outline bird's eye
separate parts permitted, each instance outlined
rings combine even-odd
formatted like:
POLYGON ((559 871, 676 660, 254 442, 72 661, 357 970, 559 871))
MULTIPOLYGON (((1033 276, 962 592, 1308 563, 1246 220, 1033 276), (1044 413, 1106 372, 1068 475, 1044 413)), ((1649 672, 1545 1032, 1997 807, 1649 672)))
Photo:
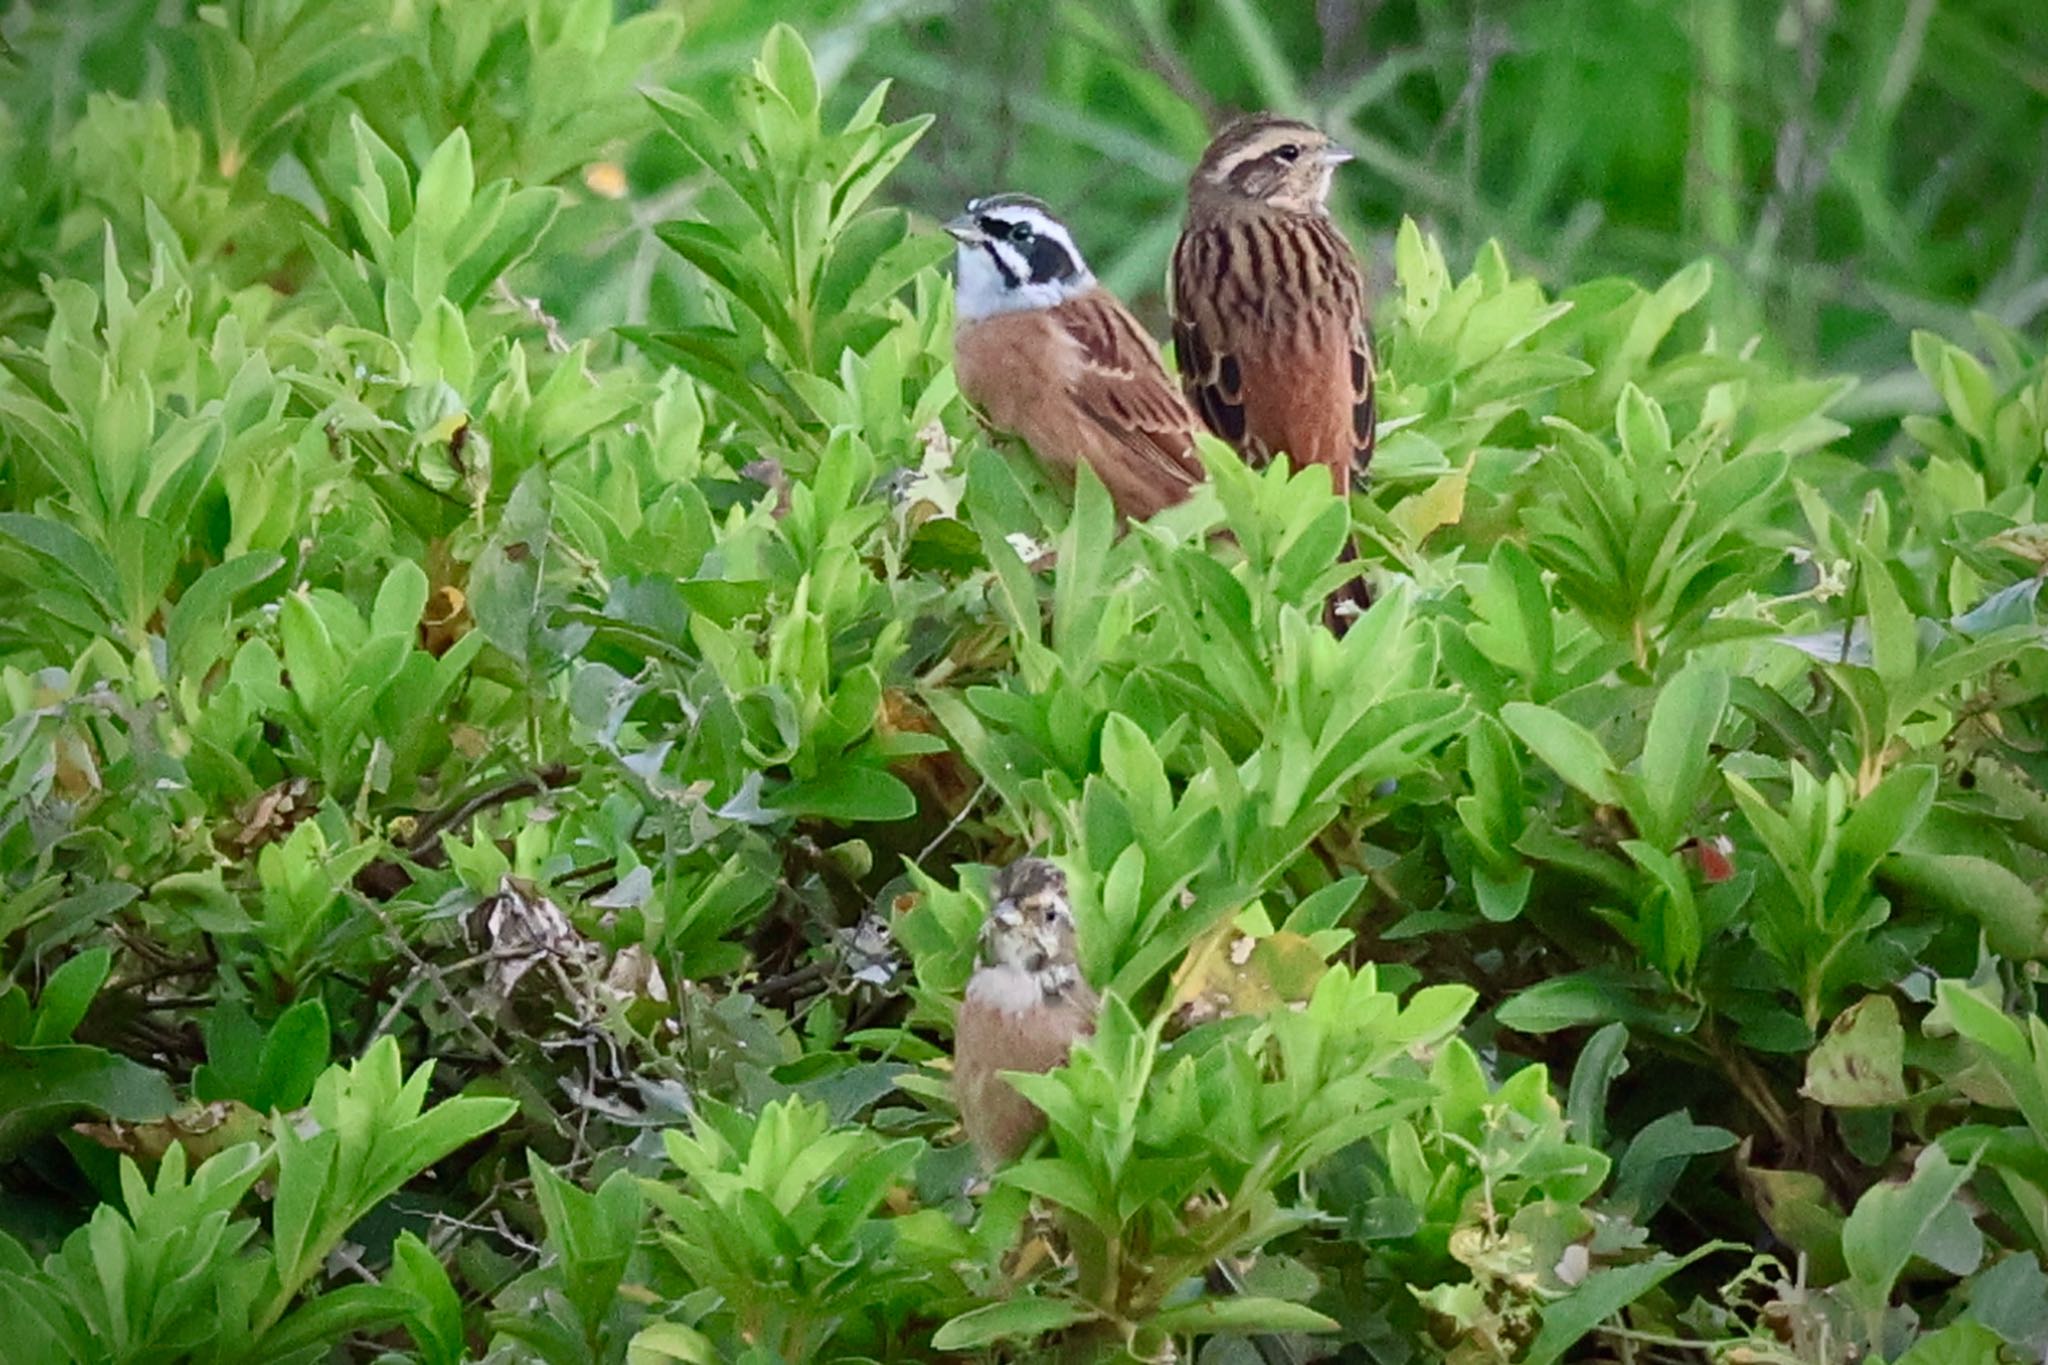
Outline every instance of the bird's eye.
POLYGON ((1060 907, 1056 904, 1049 904, 1042 910, 1041 915, 1044 922, 1049 925, 1058 924, 1061 913, 1060 907))
POLYGON ((1027 223, 1020 222, 1015 225, 1011 232, 1011 240, 1020 245, 1027 245, 1033 240, 1034 234, 1031 226, 1027 223))
POLYGON ((1280 146, 1275 153, 1283 162, 1292 163, 1297 161, 1301 153, 1300 145, 1290 143, 1280 146))

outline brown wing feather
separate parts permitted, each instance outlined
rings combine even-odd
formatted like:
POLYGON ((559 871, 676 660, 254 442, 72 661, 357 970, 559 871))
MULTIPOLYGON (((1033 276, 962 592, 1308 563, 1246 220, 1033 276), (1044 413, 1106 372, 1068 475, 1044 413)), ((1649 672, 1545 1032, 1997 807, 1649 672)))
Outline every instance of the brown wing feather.
POLYGON ((1253 447, 1247 429, 1241 368, 1236 355, 1239 340, 1227 319, 1255 317, 1259 311, 1236 272, 1231 235, 1223 230, 1188 230, 1177 242, 1172 262, 1170 296, 1176 357, 1184 393, 1210 430, 1255 464, 1262 464, 1271 452, 1253 447))
POLYGON ((1115 298, 1097 289, 1053 308, 1008 312, 962 326, 955 333, 955 369, 964 396, 986 412, 991 425, 1023 437, 1043 461, 1068 477, 1080 462, 1090 465, 1110 492, 1119 514, 1140 520, 1184 499, 1206 475, 1193 446, 1200 423, 1167 376, 1151 339, 1115 298))
POLYGON ((1376 352, 1368 318, 1361 306, 1353 333, 1351 350, 1352 386, 1352 483, 1354 487, 1363 487, 1369 475, 1370 466, 1376 447, 1377 406, 1376 401, 1376 352))
POLYGON ((1166 502, 1179 502, 1206 474, 1193 448, 1196 419, 1159 360, 1155 344, 1120 302, 1099 288, 1053 308, 1052 316, 1080 348, 1080 364, 1071 384, 1076 403, 1100 426, 1104 434, 1129 454, 1142 477, 1173 493, 1166 502))

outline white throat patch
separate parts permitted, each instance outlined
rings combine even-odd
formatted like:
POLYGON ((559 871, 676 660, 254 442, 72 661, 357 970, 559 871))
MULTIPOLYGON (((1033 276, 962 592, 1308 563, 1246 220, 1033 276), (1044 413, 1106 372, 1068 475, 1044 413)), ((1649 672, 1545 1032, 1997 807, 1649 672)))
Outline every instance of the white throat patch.
POLYGON ((966 992, 967 1000, 1005 1014, 1021 1014, 1044 1005, 1046 993, 1038 978, 1013 965, 986 966, 976 971, 970 979, 966 992))
POLYGON ((1012 288, 988 254, 990 248, 1010 254, 1014 250, 1004 243, 961 245, 956 252, 955 317, 967 323, 1003 313, 1051 308, 1094 287, 1094 277, 1085 267, 1075 275, 1048 283, 1033 283, 1011 264, 1012 273, 1020 282, 1012 288))

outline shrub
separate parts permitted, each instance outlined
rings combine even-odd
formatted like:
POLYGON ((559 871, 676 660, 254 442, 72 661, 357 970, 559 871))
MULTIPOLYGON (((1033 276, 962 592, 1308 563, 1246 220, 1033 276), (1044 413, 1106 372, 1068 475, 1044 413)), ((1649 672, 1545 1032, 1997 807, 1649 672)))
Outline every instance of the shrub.
POLYGON ((1910 346, 1940 405, 1877 434, 1839 418, 1846 381, 1802 378, 1703 320, 1715 267, 1548 291, 1489 245, 1460 276, 1416 223, 1401 224, 1380 314, 1384 443, 1369 497, 1202 449, 1212 478, 1192 502, 1123 533, 1091 477, 1069 497, 975 423, 953 387, 943 240, 887 197, 929 128, 748 8, 687 37, 663 10, 616 21, 611 6, 309 0, 85 19, 68 48, 34 15, 22 51, 68 68, 15 114, 0 386, 0 962, 0 1283, 14 1360, 939 1359, 1057 1350, 1240 1359, 1251 1331, 1385 1359, 1556 1361, 1595 1344, 1797 1361, 2041 1350, 2048 1213, 2036 965, 2048 951, 2038 485, 2048 368, 2028 340, 1987 322, 1975 349, 1923 333, 1910 346), (1045 1145, 977 1190, 954 1130, 945 1052, 994 866, 1031 848, 1066 866, 1103 1019, 1067 1068, 1021 1083, 1051 1118, 1045 1145), (1341 642, 1318 624, 1335 547, 1358 529, 1383 592, 1341 642), (1888 463, 1843 459, 1842 440, 1892 442, 1888 463))

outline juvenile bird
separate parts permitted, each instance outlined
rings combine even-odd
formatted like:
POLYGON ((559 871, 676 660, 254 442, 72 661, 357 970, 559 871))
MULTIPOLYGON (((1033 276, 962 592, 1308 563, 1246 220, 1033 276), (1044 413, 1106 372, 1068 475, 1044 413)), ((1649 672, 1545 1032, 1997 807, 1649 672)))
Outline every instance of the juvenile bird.
MULTIPOLYGON (((1334 170, 1353 156, 1307 122, 1258 113, 1230 124, 1212 141, 1191 177, 1187 221, 1173 253, 1170 288, 1174 346, 1185 392, 1207 426, 1257 467, 1284 451, 1294 468, 1324 464, 1340 497, 1366 480, 1375 440, 1374 368, 1363 282, 1355 255, 1328 215, 1327 200, 1334 170)), ((1326 617, 1339 632, 1349 623, 1340 600, 1362 609, 1370 600, 1363 582, 1355 579, 1334 597, 1326 617)), ((1348 535, 1340 559, 1357 557, 1348 535)))
MULTIPOLYGON (((993 903, 981 933, 981 963, 970 978, 955 1025, 954 1094, 964 1126, 987 1170, 1017 1157, 1046 1123, 1044 1115, 999 1075, 1004 1071, 1044 1072, 1065 1062, 1073 1042, 1092 1033, 1100 1001, 1080 973, 1074 918, 1064 872, 1048 860, 1027 856, 1000 870, 992 884, 993 903)), ((1295 1365, 1299 1357, 1284 1339, 1257 1333, 1248 1340, 1267 1365, 1295 1365)), ((1219 1262, 1208 1267, 1204 1281, 1211 1292, 1223 1296, 1246 1292, 1234 1274, 1219 1262)))
POLYGON ((1025 857, 999 871, 993 884, 993 904, 981 933, 981 963, 970 979, 955 1025, 954 1092, 964 1127, 987 1168, 1015 1158, 1044 1126, 1044 1115, 998 1074, 1003 1071, 1045 1072, 1065 1061, 1073 1041, 1092 1032, 1099 1002, 1079 969, 1074 919, 1063 871, 1046 859, 1025 857))
POLYGON ((956 241, 955 358, 960 391, 999 429, 1023 437, 1039 458, 1068 480, 1081 462, 1093 468, 1124 518, 1143 519, 1185 498, 1206 475, 1193 446, 1199 422, 1161 364, 1156 343, 1122 304, 1095 281, 1067 229, 1041 201, 1021 194, 1000 194, 970 201, 966 212, 945 225, 956 241))

